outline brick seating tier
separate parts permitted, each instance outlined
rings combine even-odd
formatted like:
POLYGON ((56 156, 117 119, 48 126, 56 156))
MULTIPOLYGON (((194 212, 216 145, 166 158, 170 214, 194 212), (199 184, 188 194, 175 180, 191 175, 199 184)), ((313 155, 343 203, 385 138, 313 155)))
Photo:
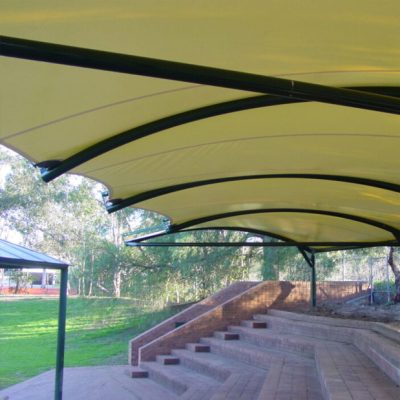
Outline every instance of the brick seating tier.
MULTIPOLYGON (((215 332, 213 336, 200 338, 199 345, 188 343, 185 349, 174 349, 169 356, 174 362, 170 364, 165 363, 166 357, 157 357, 156 361, 141 362, 140 371, 147 371, 150 379, 165 387, 173 398, 186 400, 282 400, 286 399, 311 400, 400 400, 400 333, 383 324, 319 317, 272 309, 266 314, 255 314, 252 321, 246 320, 239 324, 228 326, 226 331, 215 332)), ((146 400, 146 395, 142 392, 142 398, 146 400)))

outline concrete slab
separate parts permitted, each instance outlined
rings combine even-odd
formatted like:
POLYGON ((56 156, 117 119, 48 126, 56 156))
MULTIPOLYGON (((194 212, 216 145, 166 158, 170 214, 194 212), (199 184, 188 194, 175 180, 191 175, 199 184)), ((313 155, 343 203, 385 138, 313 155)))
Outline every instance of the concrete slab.
MULTIPOLYGON (((126 372, 130 366, 125 366, 105 366, 87 367, 65 368, 64 373, 63 399, 68 400, 158 400, 174 400, 178 397, 153 381, 146 379, 131 379, 126 372)), ((54 400, 54 369, 41 374, 35 377, 0 391, 0 400, 54 400)))

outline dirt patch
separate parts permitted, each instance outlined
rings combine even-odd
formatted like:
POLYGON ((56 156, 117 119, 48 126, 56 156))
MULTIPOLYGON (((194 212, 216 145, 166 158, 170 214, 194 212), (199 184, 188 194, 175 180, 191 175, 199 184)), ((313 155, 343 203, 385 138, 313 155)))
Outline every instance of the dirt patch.
POLYGON ((339 303, 327 302, 317 306, 311 310, 305 311, 307 314, 324 316, 328 317, 337 318, 350 319, 381 322, 390 324, 398 329, 400 328, 400 303, 387 305, 377 305, 346 303, 339 303))

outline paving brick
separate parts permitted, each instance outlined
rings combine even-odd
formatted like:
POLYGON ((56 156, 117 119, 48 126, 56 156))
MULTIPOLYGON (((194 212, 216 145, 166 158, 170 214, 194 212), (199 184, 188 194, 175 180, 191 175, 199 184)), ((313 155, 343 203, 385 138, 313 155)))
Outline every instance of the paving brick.
POLYGON ((247 321, 242 321, 241 324, 243 326, 255 329, 266 329, 267 327, 267 323, 263 321, 249 320, 245 320, 247 321))
POLYGON ((149 372, 140 368, 132 368, 131 372, 130 370, 130 375, 131 377, 136 379, 137 378, 148 378, 149 374, 147 373, 149 372))
POLYGON ((240 339, 240 335, 238 333, 226 332, 215 332, 214 335, 216 337, 223 340, 229 341, 234 340, 238 340, 240 339))
POLYGON ((164 365, 176 365, 180 363, 180 362, 179 358, 173 356, 163 355, 159 355, 161 356, 157 356, 157 361, 164 365))
POLYGON ((186 346, 187 349, 194 352, 210 352, 210 347, 207 345, 199 343, 188 343, 186 346))

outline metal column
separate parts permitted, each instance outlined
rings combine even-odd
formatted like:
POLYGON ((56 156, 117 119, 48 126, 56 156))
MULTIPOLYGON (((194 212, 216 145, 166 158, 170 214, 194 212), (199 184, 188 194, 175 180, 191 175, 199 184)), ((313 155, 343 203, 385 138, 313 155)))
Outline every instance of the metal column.
POLYGON ((311 284, 310 282, 311 290, 311 303, 312 307, 316 307, 317 301, 317 297, 316 278, 316 272, 315 259, 315 255, 313 251, 311 254, 311 266, 310 264, 311 270, 311 284))
POLYGON ((67 294, 68 269, 67 267, 61 269, 60 289, 59 306, 58 330, 57 345, 57 350, 55 378, 55 400, 62 400, 63 375, 64 365, 65 336, 66 318, 67 294))
POLYGON ((311 269, 310 291, 310 303, 312 307, 315 307, 317 303, 317 297, 316 278, 315 257, 315 253, 313 249, 306 248, 308 249, 306 250, 305 248, 299 247, 298 248, 298 249, 311 269), (309 252, 310 254, 306 253, 309 252))

